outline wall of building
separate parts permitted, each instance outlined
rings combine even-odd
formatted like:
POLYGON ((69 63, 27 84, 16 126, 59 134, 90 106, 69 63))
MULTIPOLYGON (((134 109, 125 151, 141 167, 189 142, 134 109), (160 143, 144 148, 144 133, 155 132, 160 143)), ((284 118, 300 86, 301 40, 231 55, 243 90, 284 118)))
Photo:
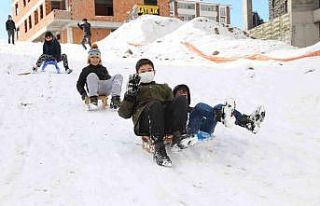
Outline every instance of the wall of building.
POLYGON ((283 15, 288 12, 288 8, 287 6, 290 0, 269 0, 268 5, 269 3, 269 19, 272 20, 275 18, 279 17, 283 15))
POLYGON ((291 33, 290 18, 291 18, 289 14, 284 15, 274 19, 273 20, 266 23, 260 25, 250 30, 249 31, 250 36, 259 39, 278 40, 291 44, 291 33))
POLYGON ((291 22, 292 26, 292 45, 300 47, 303 47, 311 45, 316 43, 320 40, 319 35, 319 23, 315 23, 314 21, 313 12, 317 9, 319 8, 319 1, 317 0, 291 0, 292 5, 290 11, 292 14, 291 22))

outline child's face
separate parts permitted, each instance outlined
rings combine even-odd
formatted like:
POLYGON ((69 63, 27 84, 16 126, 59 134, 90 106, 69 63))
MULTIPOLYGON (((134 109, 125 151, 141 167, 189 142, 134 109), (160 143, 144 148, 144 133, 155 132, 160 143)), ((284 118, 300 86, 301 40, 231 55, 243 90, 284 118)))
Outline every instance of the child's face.
POLYGON ((50 41, 54 38, 51 36, 46 36, 45 39, 46 41, 50 41))
POLYGON ((185 89, 179 89, 176 93, 176 97, 180 96, 184 96, 184 97, 188 98, 188 91, 185 89))
POLYGON ((141 73, 150 72, 154 71, 153 67, 151 65, 147 64, 140 66, 139 70, 138 68, 138 73, 141 74, 141 73))
POLYGON ((90 64, 94 65, 95 66, 99 64, 100 62, 100 57, 96 56, 92 56, 88 59, 90 60, 90 64))

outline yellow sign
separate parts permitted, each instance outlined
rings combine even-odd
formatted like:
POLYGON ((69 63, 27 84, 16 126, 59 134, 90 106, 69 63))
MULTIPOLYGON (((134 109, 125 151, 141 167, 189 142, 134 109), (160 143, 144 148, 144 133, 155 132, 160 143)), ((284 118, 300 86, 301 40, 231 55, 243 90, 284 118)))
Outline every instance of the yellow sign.
POLYGON ((140 15, 144 14, 148 14, 159 15, 159 6, 143 5, 137 5, 138 13, 140 15))

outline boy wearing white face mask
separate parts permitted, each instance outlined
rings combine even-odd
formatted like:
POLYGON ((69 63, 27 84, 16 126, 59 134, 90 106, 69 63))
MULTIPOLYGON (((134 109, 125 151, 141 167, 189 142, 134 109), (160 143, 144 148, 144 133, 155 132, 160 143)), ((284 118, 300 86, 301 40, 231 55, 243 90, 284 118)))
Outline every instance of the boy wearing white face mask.
POLYGON ((130 75, 126 93, 125 94, 124 99, 118 111, 119 115, 125 119, 133 117, 132 118, 134 125, 134 131, 137 136, 149 136, 155 141, 155 150, 153 157, 157 164, 161 166, 171 167, 172 163, 167 154, 163 139, 167 135, 174 135, 174 144, 179 144, 180 141, 188 137, 185 133, 186 127, 188 103, 187 99, 183 97, 174 98, 172 90, 167 84, 159 84, 154 81, 155 72, 153 63, 148 59, 140 59, 136 65, 136 74, 130 75))

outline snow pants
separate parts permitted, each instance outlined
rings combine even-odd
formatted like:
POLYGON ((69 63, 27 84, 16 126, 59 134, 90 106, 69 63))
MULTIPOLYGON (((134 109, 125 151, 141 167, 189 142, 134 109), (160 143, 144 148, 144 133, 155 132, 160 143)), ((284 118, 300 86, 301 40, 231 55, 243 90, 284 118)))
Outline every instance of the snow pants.
POLYGON ((181 134, 185 133, 186 129, 187 116, 188 102, 185 97, 180 96, 171 101, 164 102, 158 101, 153 101, 147 104, 142 113, 140 117, 139 124, 139 132, 141 136, 145 135, 150 136, 155 140, 162 139, 165 135, 172 134, 178 132, 181 134))
POLYGON ((63 61, 63 65, 66 71, 69 68, 68 65, 67 55, 66 54, 62 54, 60 58, 58 59, 57 59, 54 57, 50 55, 44 54, 42 54, 38 59, 35 66, 40 67, 43 62, 52 60, 56 60, 58 62, 63 61))
POLYGON ((97 96, 102 95, 109 96, 110 94, 113 96, 120 96, 121 92, 122 83, 123 81, 123 77, 121 74, 117 74, 111 77, 110 79, 106 80, 100 80, 98 76, 94 73, 90 73, 87 77, 86 79, 86 83, 89 97, 90 96, 97 96))

